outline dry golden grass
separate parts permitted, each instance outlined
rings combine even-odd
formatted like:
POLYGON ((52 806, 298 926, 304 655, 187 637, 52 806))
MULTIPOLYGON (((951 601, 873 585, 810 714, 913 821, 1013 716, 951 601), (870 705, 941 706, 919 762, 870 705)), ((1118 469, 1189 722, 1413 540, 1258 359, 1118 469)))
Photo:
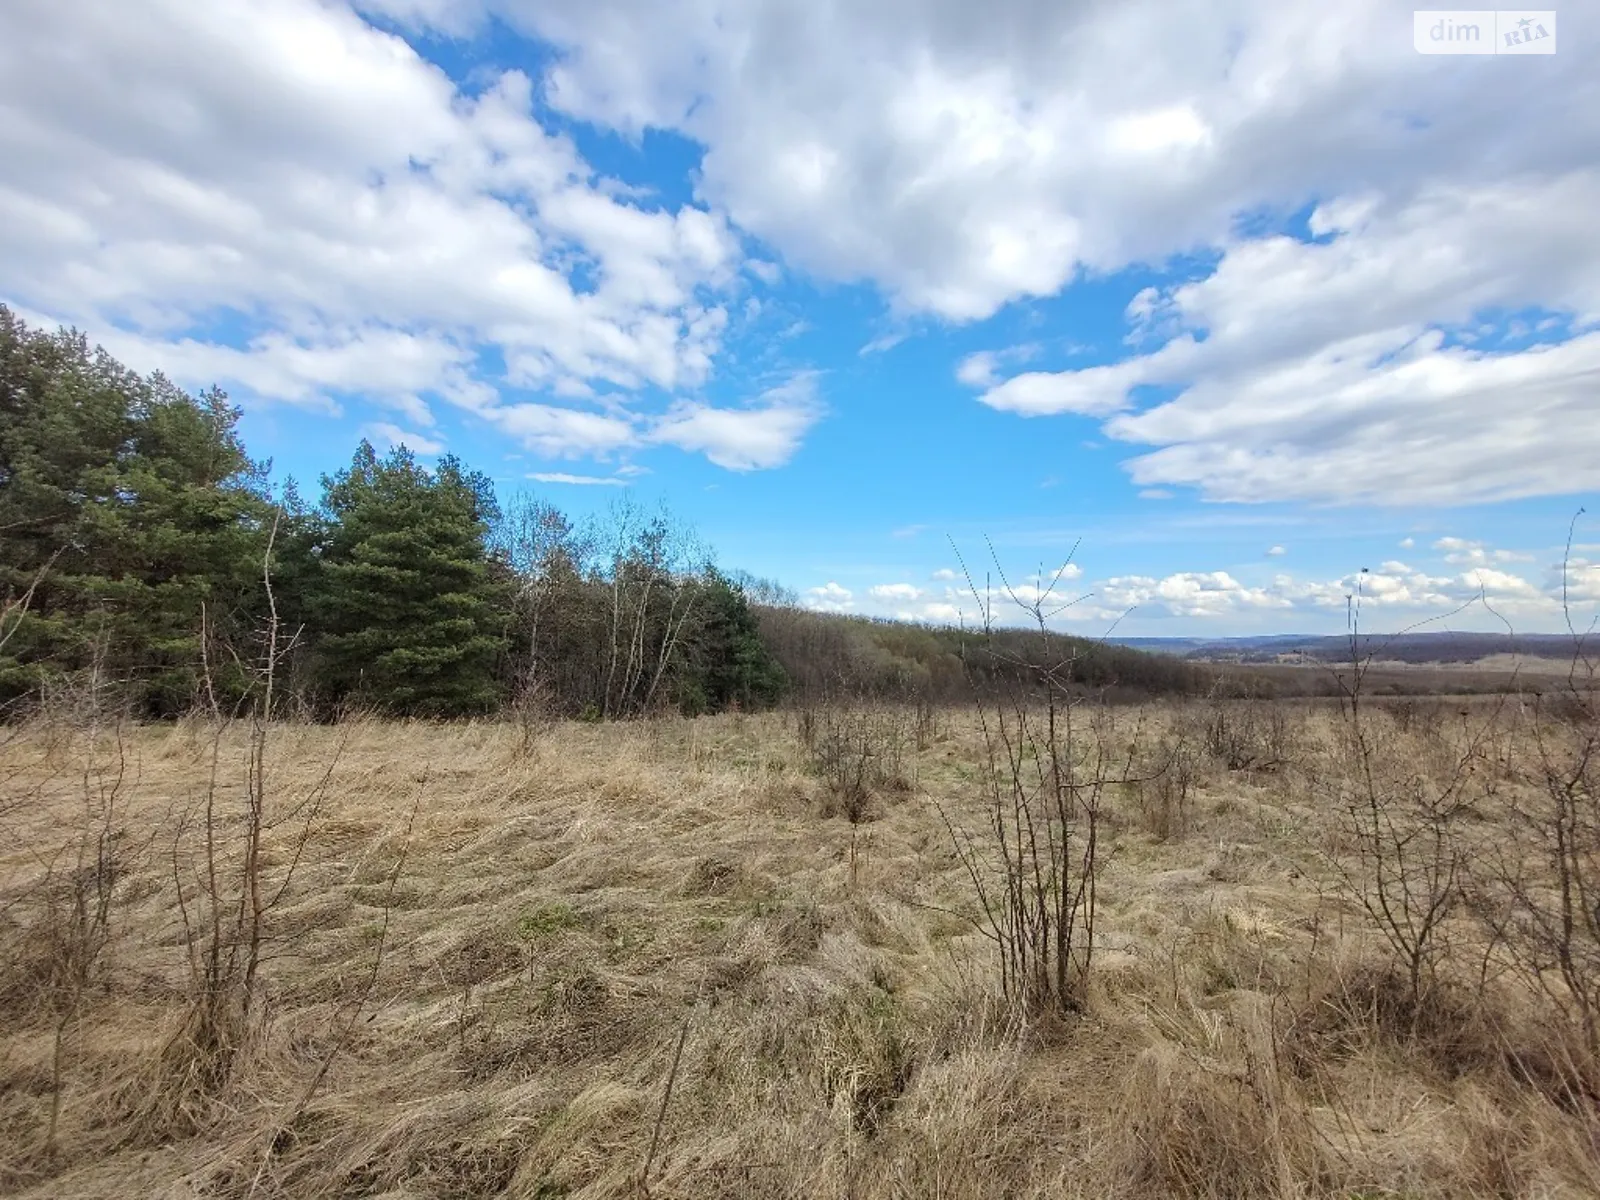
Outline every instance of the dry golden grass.
MULTIPOLYGON (((1515 1028, 1493 989, 1453 983, 1410 1014, 1358 906, 1339 892, 1335 858, 1350 851, 1322 789, 1340 764, 1328 715, 1293 710, 1294 765, 1259 774, 1199 763, 1181 821, 1148 789, 1125 789, 1109 817, 1090 1013, 1070 1022, 1019 1024, 996 1000, 990 946, 966 919, 975 901, 935 804, 980 829, 979 747, 969 714, 945 713, 920 750, 908 733, 898 779, 875 792, 866 824, 843 819, 784 715, 554 728, 526 754, 509 726, 365 723, 273 729, 268 746, 269 819, 295 805, 333 768, 289 889, 270 917, 256 1021, 227 1083, 174 1111, 169 1051, 191 987, 177 883, 192 890, 203 847, 178 825, 209 789, 214 733, 200 724, 128 730, 121 740, 31 729, 0 751, 0 1193, 27 1197, 385 1197, 1592 1196, 1600 1193, 1594 1105, 1541 1085, 1538 1030, 1515 1028), (122 761, 109 939, 63 1024, 52 889, 85 821, 85 786, 122 761), (59 1027, 61 1104, 55 1153, 45 1149, 59 1027)), ((223 859, 240 827, 247 733, 234 729, 219 745, 223 859)), ((1189 714, 1160 706, 1117 715, 1126 734, 1152 746, 1189 714)), ((302 825, 284 820, 268 834, 264 882, 274 889, 294 859, 302 825)), ((1414 733, 1390 732, 1410 761, 1441 753, 1414 733)))

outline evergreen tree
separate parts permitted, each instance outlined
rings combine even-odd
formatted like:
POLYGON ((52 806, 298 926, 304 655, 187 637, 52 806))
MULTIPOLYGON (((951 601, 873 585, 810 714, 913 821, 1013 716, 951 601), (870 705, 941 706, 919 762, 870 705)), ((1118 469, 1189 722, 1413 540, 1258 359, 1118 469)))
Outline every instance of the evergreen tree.
POLYGON ((34 332, 0 305, 0 598, 21 596, 36 584, 28 611, 0 659, 0 699, 14 699, 55 674, 97 663, 112 677, 128 680, 147 711, 163 716, 187 708, 200 689, 202 625, 226 640, 239 635, 257 596, 265 517, 264 469, 250 461, 236 433, 238 413, 215 388, 196 401, 158 374, 142 379, 74 332, 34 332))
POLYGON ((691 714, 702 711, 718 712, 733 707, 749 709, 777 703, 787 688, 787 676, 761 640, 758 624, 742 588, 714 569, 708 571, 701 601, 701 622, 693 642, 692 667, 681 687, 682 707, 691 714))
POLYGON ((444 717, 490 710, 500 699, 494 669, 503 642, 504 608, 484 545, 494 497, 485 477, 467 473, 451 458, 430 475, 403 446, 380 460, 369 443, 362 441, 348 469, 324 480, 327 530, 313 612, 321 631, 316 647, 320 682, 333 700, 352 699, 392 711, 444 717))

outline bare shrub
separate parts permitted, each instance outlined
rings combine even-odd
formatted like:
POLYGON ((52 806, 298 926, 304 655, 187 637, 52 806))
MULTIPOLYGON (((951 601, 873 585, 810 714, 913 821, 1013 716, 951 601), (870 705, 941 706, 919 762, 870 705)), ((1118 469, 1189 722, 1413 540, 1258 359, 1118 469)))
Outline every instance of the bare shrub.
POLYGON ((915 713, 914 732, 917 751, 924 751, 941 738, 942 734, 939 726, 938 711, 932 702, 925 697, 919 696, 915 703, 915 713))
MULTIPOLYGON (((1509 847, 1497 857, 1492 889, 1500 898, 1494 926, 1516 964, 1547 996, 1581 1025, 1591 1052, 1600 1057, 1600 711, 1600 706, 1570 718, 1539 721, 1531 788, 1516 790, 1510 802, 1509 847)), ((1594 683, 1588 679, 1589 704, 1594 704, 1594 683)))
POLYGON ((1290 718, 1282 704, 1269 701, 1228 699, 1220 689, 1213 691, 1201 729, 1201 745, 1204 753, 1231 771, 1277 771, 1293 760, 1294 750, 1290 718))
POLYGON ((524 755, 531 753, 542 737, 556 725, 558 717, 555 701, 541 681, 530 678, 520 684, 511 704, 509 712, 519 737, 519 752, 524 755))
MULTIPOLYGON (((1506 836, 1485 870, 1483 886, 1476 892, 1478 906, 1509 965, 1582 1031, 1592 1070, 1600 1070, 1600 665, 1594 658, 1586 634, 1578 633, 1565 607, 1573 648, 1568 673, 1554 696, 1535 701, 1530 764, 1521 787, 1511 789, 1507 803, 1506 836)), ((1570 563, 1571 531, 1563 575, 1570 563)))
POLYGON ((801 712, 801 739, 809 749, 813 767, 827 785, 824 816, 844 815, 853 825, 872 819, 875 814, 874 800, 880 793, 910 790, 905 770, 908 733, 898 712, 828 705, 819 710, 808 707, 801 712))
POLYGON ((1396 729, 1400 734, 1415 735, 1428 742, 1434 742, 1441 738, 1443 731, 1444 708, 1441 702, 1408 698, 1388 705, 1388 711, 1396 729))
POLYGON ((967 584, 983 615, 984 653, 1004 661, 1002 692, 990 706, 980 709, 988 831, 983 841, 958 829, 947 813, 941 812, 984 914, 978 926, 996 946, 1003 994, 1022 1014, 1078 1012, 1084 1008, 1093 955, 1098 896, 1101 818, 1108 789, 1132 784, 1132 745, 1119 758, 1113 713, 1103 703, 1090 709, 1074 678, 1079 652, 1051 630, 1048 621, 1073 602, 1054 599, 1067 564, 1049 578, 1041 570, 1025 601, 995 562, 1004 590, 1037 631, 1037 652, 1032 662, 1002 652, 993 639, 993 605, 987 593, 980 596, 968 571, 967 584))
POLYGON ((1197 755, 1182 731, 1158 743, 1148 776, 1130 783, 1135 809, 1142 827, 1159 840, 1164 841, 1184 837, 1192 827, 1192 808, 1198 777, 1197 755))
POLYGON ((208 781, 198 815, 190 809, 177 818, 170 856, 188 960, 189 989, 182 1015, 162 1049, 153 1082, 139 1089, 133 1102, 152 1131, 193 1127, 201 1120, 202 1108, 226 1086, 252 1029, 260 1001, 258 979, 269 941, 268 919, 287 894, 324 801, 334 764, 330 764, 308 792, 269 817, 268 740, 279 697, 275 686, 280 668, 295 645, 280 623, 270 579, 275 525, 263 558, 262 575, 268 607, 255 664, 241 810, 230 818, 224 807, 222 748, 235 721, 224 715, 212 719, 208 761, 208 781), (286 868, 274 886, 264 880, 263 853, 267 835, 285 821, 299 826, 286 868), (198 855, 184 851, 192 835, 198 842, 198 855))
POLYGON ((67 1038, 91 989, 101 982, 105 957, 111 946, 113 893, 123 869, 121 847, 126 832, 119 826, 118 802, 127 774, 126 752, 120 725, 112 732, 110 760, 101 759, 101 731, 92 728, 85 740, 85 760, 80 777, 81 818, 62 854, 49 864, 33 895, 35 918, 24 944, 33 952, 15 964, 19 976, 6 990, 7 1008, 41 1007, 53 1018, 48 1118, 42 1151, 46 1161, 55 1157, 69 1047, 67 1038))
POLYGON ((1406 979, 1413 1011, 1422 1011, 1427 991, 1436 985, 1438 968, 1452 948, 1452 918, 1461 906, 1467 854, 1461 827, 1476 815, 1481 792, 1473 764, 1495 729, 1499 707, 1465 731, 1465 746, 1447 757, 1440 770, 1431 770, 1391 739, 1387 741, 1372 716, 1363 686, 1375 649, 1360 653, 1360 587, 1346 605, 1352 668, 1348 676, 1337 675, 1340 689, 1340 735, 1337 748, 1344 769, 1321 785, 1345 820, 1345 831, 1355 849, 1355 866, 1336 856, 1334 864, 1346 888, 1387 943, 1406 979))

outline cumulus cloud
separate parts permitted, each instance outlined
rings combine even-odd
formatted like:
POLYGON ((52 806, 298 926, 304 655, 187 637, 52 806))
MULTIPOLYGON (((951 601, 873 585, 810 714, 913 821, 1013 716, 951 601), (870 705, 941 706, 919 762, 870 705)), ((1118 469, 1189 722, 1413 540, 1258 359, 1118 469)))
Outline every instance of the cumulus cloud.
POLYGON ((1265 553, 1267 557, 1281 557, 1287 553, 1286 548, 1281 545, 1275 545, 1268 548, 1265 553))
MULTIPOLYGON (((1437 574, 1391 559, 1378 567, 1333 578, 1300 576, 1280 572, 1264 582, 1245 582, 1226 570, 1175 572, 1164 576, 1136 574, 1087 579, 1069 591, 1060 589, 1043 605, 1053 626, 1088 633, 1100 631, 1131 613, 1141 620, 1175 619, 1213 623, 1220 634, 1266 619, 1284 624, 1299 619, 1303 627, 1318 627, 1333 619, 1341 624, 1347 603, 1354 599, 1388 623, 1404 624, 1450 614, 1485 600, 1500 617, 1543 622, 1560 619, 1560 564, 1551 567, 1541 585, 1508 570, 1478 566, 1453 574, 1437 574)), ((947 570, 934 575, 945 587, 929 590, 903 584, 872 587, 860 600, 835 584, 812 590, 812 606, 877 614, 933 622, 975 621, 982 617, 974 600, 947 570)), ((1568 565, 1569 599, 1574 604, 1600 603, 1600 565, 1580 557, 1568 565)), ((993 616, 1002 623, 1027 623, 1026 613, 997 585, 993 616)), ((1045 589, 1034 575, 1012 588, 1023 607, 1045 600, 1045 589)))
POLYGON ((829 581, 824 585, 808 589, 801 598, 805 606, 819 611, 844 612, 851 610, 854 606, 853 592, 833 581, 829 581))
POLYGON ((1031 372, 1018 375, 989 387, 979 398, 989 407, 1026 416, 1043 416, 1070 413, 1093 416, 1111 414, 1124 407, 1129 389, 1142 380, 1143 368, 1139 362, 1131 361, 1107 366, 1088 367, 1078 371, 1055 373, 1031 372))
POLYGON ((1038 343, 1025 343, 1000 350, 980 351, 967 356, 958 363, 956 373, 957 379, 968 386, 979 388, 991 388, 999 382, 1002 368, 1037 357, 1043 349, 1038 343))
MULTIPOLYGON (((986 316, 1013 298, 1054 294, 1081 269, 1108 270, 1222 240, 1240 211, 1297 205, 1309 197, 1403 191, 1419 178, 1450 172, 1466 181, 1493 178, 1510 162, 1592 161, 1594 113, 1573 103, 1584 82, 1583 49, 1540 62, 1540 87, 1521 90, 1511 106, 1503 89, 1484 86, 1480 60, 1418 57, 1387 3, 1359 0, 1330 9, 1244 0, 1205 5, 1156 1, 1047 6, 1016 0, 981 7, 895 3, 866 6, 823 0, 798 13, 786 0, 700 0, 671 8, 630 0, 599 8, 576 0, 487 0, 486 6, 516 26, 553 40, 565 53, 548 77, 551 100, 568 113, 633 134, 649 127, 676 129, 705 145, 702 192, 801 267, 833 278, 877 280, 903 306, 961 319, 986 316)), ((1325 211, 1323 225, 1359 219, 1359 203, 1325 211)))
POLYGON ((1581 557, 1575 557, 1565 564, 1565 570, 1558 564, 1551 568, 1548 590, 1558 597, 1562 594, 1562 585, 1564 579, 1566 597, 1569 602, 1600 603, 1600 563, 1581 557))
MULTIPOLYGON (((197 386, 216 384, 314 410, 341 412, 341 399, 363 396, 403 413, 413 424, 432 426, 436 420, 422 396, 426 391, 450 395, 465 405, 491 403, 493 393, 471 379, 467 352, 444 337, 367 325, 295 337, 278 331, 265 332, 239 347, 187 337, 171 339, 115 329, 103 330, 95 339, 121 361, 145 373, 159 370, 178 381, 197 386)), ((51 318, 35 318, 37 324, 48 326, 51 318)))
POLYGON ((362 433, 375 447, 382 448, 404 447, 418 454, 430 456, 440 454, 445 448, 444 443, 421 434, 405 430, 393 424, 384 422, 374 422, 363 426, 362 433))
POLYGON ((1054 568, 1027 575, 1025 580, 1032 585, 1037 585, 1047 588, 1052 584, 1059 585, 1063 582, 1076 580, 1082 578, 1084 571, 1080 564, 1069 560, 1054 568))
POLYGON ((1191 617, 1224 616, 1245 608, 1292 608, 1292 600, 1270 589, 1244 586, 1226 571, 1176 573, 1159 579, 1143 576, 1114 577, 1096 590, 1096 600, 1117 609, 1128 609, 1155 603, 1171 615, 1191 617))
POLYGON ((999 382, 999 375, 997 369, 997 356, 992 352, 984 351, 974 353, 966 357, 958 364, 956 376, 959 381, 971 387, 985 388, 990 387, 999 382))
MULTIPOLYGON (((989 5, 700 0, 668 6, 648 0, 283 0, 12 2, 0 9, 1 294, 40 313, 140 339, 195 383, 223 377, 260 396, 331 408, 352 379, 419 427, 436 397, 486 416, 501 384, 614 408, 657 388, 681 400, 667 420, 628 418, 636 439, 680 446, 741 470, 786 462, 814 419, 791 407, 722 409, 691 399, 719 361, 737 288, 773 284, 789 269, 880 287, 898 319, 974 320, 1089 277, 1200 252, 1207 276, 1139 292, 1126 313, 1133 357, 1076 371, 1018 371, 1004 348, 963 360, 961 375, 992 408, 1027 416, 1086 415, 1134 450, 1126 469, 1151 496, 1180 485, 1217 500, 1451 504, 1584 490, 1600 483, 1600 426, 1588 419, 1600 352, 1600 248, 1588 225, 1600 201, 1600 79, 1591 71, 1596 32, 1573 23, 1561 55, 1523 61, 1416 55, 1388 0, 1312 6, 1261 0, 989 5), (680 133, 701 148, 693 203, 665 203, 601 177, 561 129, 572 118, 640 139, 647 128, 680 133), (359 12, 458 38, 499 23, 554 44, 542 77, 490 70, 463 87, 359 12), (1503 350, 1481 332, 1484 313, 1529 312, 1544 344, 1503 350), (1312 203, 1310 241, 1252 230, 1312 203), (1538 72, 1538 86, 1485 86, 1511 70, 1538 72), (762 258, 743 262, 742 234, 763 240, 762 258), (541 125, 534 95, 564 118, 541 125), (377 346, 416 341, 389 362, 377 346), (1147 385, 1170 397, 1141 410, 1147 385), (484 361, 506 368, 486 391, 484 361)), ((577 431, 559 453, 592 454, 594 428, 577 431)), ((532 448, 555 446, 553 427, 535 418, 532 448)))
POLYGON ((1343 608, 1348 597, 1358 597, 1364 606, 1387 610, 1404 610, 1408 617, 1440 616, 1480 599, 1488 601, 1500 614, 1549 618, 1560 608, 1548 588, 1541 588, 1520 575, 1491 568, 1476 568, 1453 576, 1435 575, 1397 561, 1387 561, 1375 571, 1355 572, 1333 581, 1298 581, 1282 576, 1273 589, 1295 603, 1324 608, 1343 608))
POLYGON ((805 434, 823 416, 823 408, 816 396, 814 376, 803 375, 767 392, 746 408, 718 408, 690 401, 676 406, 655 428, 649 439, 704 453, 713 463, 738 472, 782 466, 797 452, 805 434))
POLYGON ((570 458, 604 456, 636 444, 638 433, 633 420, 622 417, 543 404, 528 403, 492 407, 484 411, 484 415, 523 444, 545 456, 570 458))
POLYGON ((906 583, 875 585, 869 589, 869 594, 873 599, 881 601, 900 601, 905 602, 918 600, 923 597, 924 593, 921 589, 906 583))
POLYGON ((1480 541, 1472 541, 1448 535, 1437 540, 1432 545, 1432 549, 1444 551, 1445 561, 1452 564, 1482 566, 1492 562, 1500 563, 1533 561, 1533 555, 1510 550, 1490 548, 1480 541))
POLYGON ((1462 574, 1459 581, 1463 588, 1480 588, 1497 596, 1521 598, 1542 598, 1542 594, 1536 586, 1519 576, 1492 568, 1480 567, 1462 574))
POLYGON ((1455 505, 1600 487, 1600 428, 1591 419, 1593 377, 1600 372, 1600 330, 1584 331, 1583 321, 1600 315, 1600 249, 1584 232, 1587 213, 1600 207, 1600 169, 1573 169, 1551 179, 1532 172, 1470 187, 1436 186, 1366 213, 1358 227, 1314 243, 1286 236, 1229 239, 1213 274, 1171 290, 1169 307, 1184 330, 1153 351, 1112 364, 1061 372, 1023 374, 991 385, 980 397, 985 404, 1024 414, 1112 414, 1103 429, 1122 442, 1157 446, 1125 464, 1135 483, 1149 487, 1185 484, 1212 500, 1455 505), (1508 351, 1451 341, 1450 332, 1484 309, 1531 307, 1565 313, 1575 324, 1568 339, 1508 351), (1176 389, 1175 397, 1137 411, 1133 391, 1142 385, 1176 389), (1530 229, 1512 248, 1496 232, 1508 226, 1530 229))
MULTIPOLYGON (((74 323, 136 367, 159 367, 189 386, 221 382, 253 398, 332 409, 357 395, 402 411, 413 427, 429 423, 436 398, 476 413, 543 454, 592 454, 623 441, 622 423, 501 402, 500 391, 523 387, 561 396, 694 388, 708 378, 726 326, 726 298, 740 264, 739 236, 711 208, 644 201, 596 173, 566 135, 541 125, 534 112, 535 80, 516 70, 485 74, 465 90, 400 38, 371 26, 345 6, 310 0, 122 3, 90 0, 69 12, 44 0, 18 0, 0 12, 0 151, 8 165, 0 196, 0 298, 52 320, 74 323), (504 361, 502 377, 483 367, 486 353, 504 361)), ((429 0, 385 0, 364 10, 460 34, 474 25, 463 7, 429 0)), ((721 446, 715 433, 687 441, 721 446)))

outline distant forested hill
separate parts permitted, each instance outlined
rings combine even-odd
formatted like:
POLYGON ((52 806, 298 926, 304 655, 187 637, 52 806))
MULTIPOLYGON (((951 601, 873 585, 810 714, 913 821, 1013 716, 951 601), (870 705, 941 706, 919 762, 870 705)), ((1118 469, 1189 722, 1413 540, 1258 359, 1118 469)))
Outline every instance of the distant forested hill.
MULTIPOLYGON (((1418 664, 1471 664, 1488 657, 1508 654, 1544 658, 1563 658, 1572 655, 1575 641, 1569 634, 1528 634, 1437 631, 1393 635, 1361 634, 1355 653, 1385 661, 1418 664)), ((1319 663, 1349 662, 1352 651, 1350 639, 1342 635, 1269 635, 1265 636, 1212 639, 1196 638, 1115 638, 1121 646, 1203 662, 1228 661, 1254 663, 1272 663, 1291 653, 1319 663)))

